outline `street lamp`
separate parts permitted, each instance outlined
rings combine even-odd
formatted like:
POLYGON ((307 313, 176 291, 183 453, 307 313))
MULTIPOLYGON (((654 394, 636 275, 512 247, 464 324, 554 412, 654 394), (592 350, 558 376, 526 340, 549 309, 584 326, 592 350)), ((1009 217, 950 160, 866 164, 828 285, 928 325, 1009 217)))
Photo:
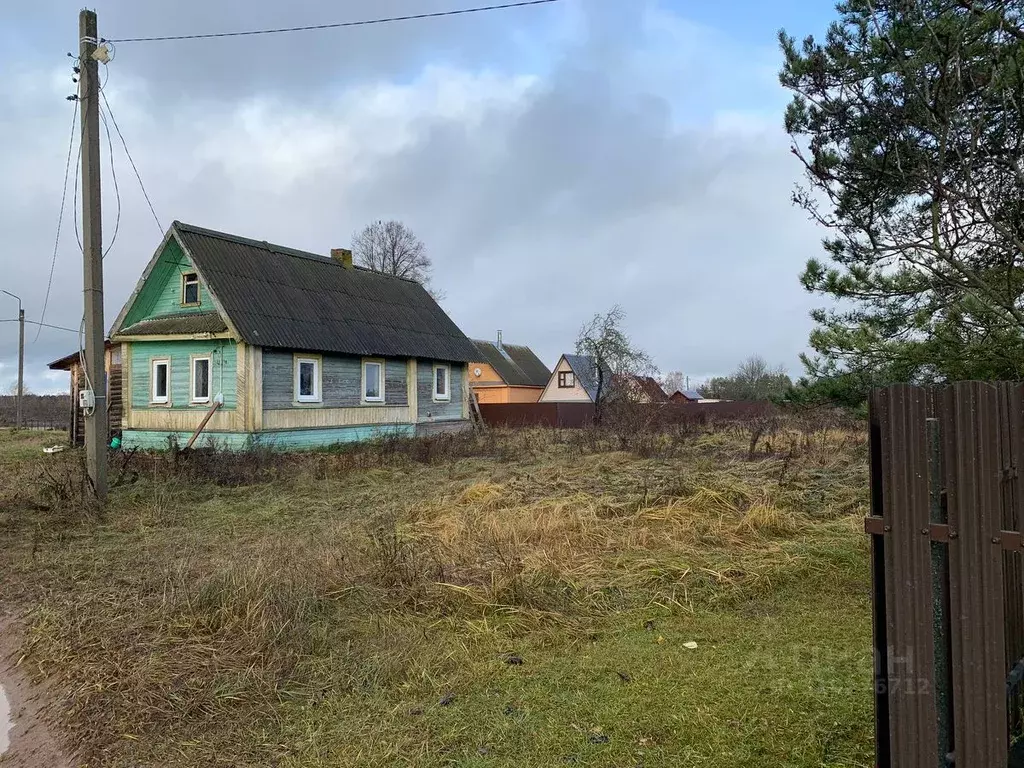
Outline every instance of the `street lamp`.
POLYGON ((18 376, 16 406, 16 426, 20 429, 23 424, 23 412, 22 408, 24 389, 24 343, 25 317, 21 297, 0 288, 0 292, 17 300, 19 307, 19 343, 18 376))

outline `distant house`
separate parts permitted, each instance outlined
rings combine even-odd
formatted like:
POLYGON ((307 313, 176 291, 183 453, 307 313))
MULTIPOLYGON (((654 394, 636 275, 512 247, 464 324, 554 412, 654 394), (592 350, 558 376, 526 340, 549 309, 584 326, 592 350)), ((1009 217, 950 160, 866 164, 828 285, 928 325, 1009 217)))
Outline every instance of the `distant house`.
POLYGON ((496 342, 477 340, 473 342, 478 352, 477 357, 469 363, 469 381, 471 390, 479 403, 533 403, 538 401, 551 375, 550 371, 528 346, 504 344, 499 330, 496 342))
MULTIPOLYGON (((82 369, 80 352, 76 351, 64 357, 52 362, 48 365, 49 369, 66 371, 70 373, 70 392, 69 439, 72 445, 83 445, 85 417, 83 410, 79 406, 79 392, 85 388, 85 377, 82 369)), ((108 373, 106 385, 108 428, 111 435, 120 433, 123 410, 122 385, 122 347, 107 340, 105 344, 105 366, 108 373)))
POLYGON ((628 375, 622 377, 618 383, 622 384, 629 388, 633 400, 643 403, 669 403, 669 397, 653 377, 634 375, 628 375))
POLYGON ((671 402, 676 403, 698 402, 704 399, 699 392, 692 390, 678 390, 669 397, 671 402))
MULTIPOLYGON (((599 382, 597 367, 592 357, 579 355, 562 354, 542 393, 539 402, 596 402, 599 382)), ((612 372, 606 368, 601 379, 602 397, 612 388, 612 372)))
POLYGON ((351 250, 334 249, 329 257, 174 222, 114 323, 110 340, 121 348, 123 400, 122 444, 127 447, 167 447, 170 438, 185 442, 205 420, 201 442, 237 448, 254 442, 280 448, 303 448, 369 438, 381 434, 414 435, 469 426, 467 364, 479 355, 476 348, 419 283, 353 266, 351 250))

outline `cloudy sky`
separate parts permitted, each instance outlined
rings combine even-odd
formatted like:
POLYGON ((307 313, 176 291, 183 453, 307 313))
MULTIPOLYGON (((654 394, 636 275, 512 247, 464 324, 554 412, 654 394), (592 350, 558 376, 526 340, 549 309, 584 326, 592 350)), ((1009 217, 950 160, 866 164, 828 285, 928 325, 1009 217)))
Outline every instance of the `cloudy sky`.
MULTIPOLYGON (((820 233, 788 199, 799 172, 780 123, 787 96, 777 83, 779 27, 799 36, 821 32, 834 13, 822 0, 730 0, 563 0, 549 5, 416 22, 258 37, 118 44, 104 90, 164 228, 174 219, 321 253, 349 245, 353 231, 375 218, 403 220, 427 243, 448 314, 472 337, 491 338, 500 327, 506 341, 529 344, 550 364, 573 345, 577 328, 593 314, 619 303, 627 314, 628 331, 664 371, 682 370, 696 380, 727 371, 754 352, 797 373, 810 326, 807 312, 821 300, 804 293, 796 278, 805 259, 819 252, 820 233)), ((69 51, 77 48, 78 3, 37 1, 0 7, 1 75, 0 166, 8 171, 0 195, 0 288, 22 296, 29 320, 40 320, 49 275, 72 118, 69 51)), ((476 0, 248 0, 180 0, 170 3, 107 0, 97 7, 101 35, 111 39, 325 23, 484 5, 476 0)), ((115 134, 112 164, 104 135, 104 235, 109 243, 117 212, 111 169, 116 173, 121 202, 119 233, 105 261, 106 315, 109 326, 162 237, 115 134)), ((77 329, 82 311, 82 264, 72 214, 73 172, 45 322, 77 329)), ((29 327, 26 357, 26 383, 34 392, 67 389, 66 375, 49 373, 45 363, 78 348, 75 333, 29 327)), ((17 323, 0 322, 0 389, 16 378, 17 323)), ((0 319, 16 318, 17 302, 0 294, 0 319)))

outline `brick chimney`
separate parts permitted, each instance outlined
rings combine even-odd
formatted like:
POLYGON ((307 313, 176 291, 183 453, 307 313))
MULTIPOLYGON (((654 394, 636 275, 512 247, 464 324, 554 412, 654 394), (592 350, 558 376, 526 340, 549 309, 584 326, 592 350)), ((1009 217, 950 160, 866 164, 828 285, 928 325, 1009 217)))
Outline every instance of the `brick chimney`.
POLYGON ((353 269, 353 255, 351 249, 333 248, 330 252, 331 258, 339 263, 344 267, 348 269, 353 269))

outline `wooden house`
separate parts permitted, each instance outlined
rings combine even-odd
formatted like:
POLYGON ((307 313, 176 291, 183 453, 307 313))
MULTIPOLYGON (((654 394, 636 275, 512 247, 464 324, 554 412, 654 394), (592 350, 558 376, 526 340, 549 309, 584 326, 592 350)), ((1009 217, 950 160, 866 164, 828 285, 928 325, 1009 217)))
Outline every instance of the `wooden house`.
MULTIPOLYGON (((48 364, 51 370, 61 370, 70 372, 70 394, 69 439, 72 445, 84 445, 84 412, 79 406, 79 392, 85 388, 86 384, 81 361, 81 353, 77 351, 48 364)), ((105 364, 107 372, 106 388, 108 424, 108 429, 111 436, 120 434, 123 413, 122 396, 122 352, 120 344, 113 344, 108 340, 105 345, 105 364)))
POLYGON ((664 404, 670 401, 669 397, 653 377, 629 374, 622 376, 616 385, 625 387, 631 401, 648 404, 664 404))
POLYGON ((122 436, 124 447, 161 448, 176 440, 184 443, 203 425, 199 443, 238 448, 254 444, 282 448, 314 447, 390 434, 408 436, 469 427, 467 364, 478 356, 476 348, 419 283, 353 266, 351 250, 334 249, 329 257, 174 222, 114 323, 110 339, 121 346, 123 399, 122 436))
POLYGON ((670 400, 672 403, 681 404, 699 402, 703 400, 702 394, 694 390, 677 390, 670 396, 670 400))
POLYGON ((478 354, 477 358, 469 364, 469 380, 471 390, 481 404, 500 403, 533 403, 538 401, 551 375, 550 371, 528 346, 503 344, 499 330, 496 342, 474 340, 478 354))
POLYGON ((597 366, 592 357, 580 355, 562 354, 541 395, 539 402, 595 402, 598 396, 599 382, 603 398, 607 396, 612 387, 612 373, 605 368, 603 376, 599 378, 597 366))

